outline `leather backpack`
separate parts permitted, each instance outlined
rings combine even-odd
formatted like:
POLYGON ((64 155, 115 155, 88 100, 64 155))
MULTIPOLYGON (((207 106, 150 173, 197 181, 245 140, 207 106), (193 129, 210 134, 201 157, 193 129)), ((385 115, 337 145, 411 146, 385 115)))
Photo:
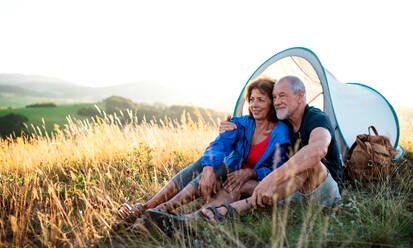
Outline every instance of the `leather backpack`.
POLYGON ((346 155, 344 171, 348 176, 364 181, 382 180, 392 173, 394 166, 394 159, 397 153, 395 148, 391 144, 388 137, 379 135, 375 127, 371 125, 368 129, 369 134, 364 134, 358 135, 355 142, 348 151, 346 155), (371 135, 371 129, 375 135, 371 135))

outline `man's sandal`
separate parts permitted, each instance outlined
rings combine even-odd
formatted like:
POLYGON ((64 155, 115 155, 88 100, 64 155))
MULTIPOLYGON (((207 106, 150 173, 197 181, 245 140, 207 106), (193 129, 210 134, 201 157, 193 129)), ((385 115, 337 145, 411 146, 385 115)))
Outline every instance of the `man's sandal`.
MULTIPOLYGON (((224 216, 216 209, 220 207, 211 206, 206 208, 204 208, 209 210, 213 213, 213 217, 216 222, 223 222, 224 220, 224 216)), ((211 221, 208 216, 203 213, 201 209, 199 212, 199 216, 203 219, 207 221, 211 221)))
POLYGON ((227 213, 224 215, 231 219, 235 219, 240 217, 239 213, 228 203, 226 203, 221 206, 222 207, 228 208, 227 209, 227 213))
MULTIPOLYGON (((214 220, 217 222, 222 222, 226 219, 230 218, 231 219, 238 218, 239 216, 239 215, 236 211, 229 203, 226 203, 222 205, 217 207, 212 206, 210 207, 205 208, 209 210, 214 214, 214 220), (224 207, 227 209, 227 213, 224 215, 221 214, 217 209, 222 207, 224 207)), ((202 217, 205 220, 210 221, 210 220, 201 210, 199 213, 201 218, 202 217)))
POLYGON ((142 213, 145 211, 144 206, 142 203, 137 203, 131 206, 128 204, 125 203, 118 207, 118 216, 122 219, 129 223, 134 223, 136 219, 141 217, 142 213))

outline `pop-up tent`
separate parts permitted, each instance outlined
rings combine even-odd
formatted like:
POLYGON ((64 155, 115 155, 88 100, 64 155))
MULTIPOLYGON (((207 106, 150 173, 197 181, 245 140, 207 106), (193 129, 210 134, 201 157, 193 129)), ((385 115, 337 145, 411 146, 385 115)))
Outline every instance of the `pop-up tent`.
POLYGON ((308 49, 300 47, 296 47, 288 49, 276 54, 263 63, 252 75, 247 82, 242 90, 235 107, 234 116, 238 116, 247 113, 247 105, 244 106, 244 95, 246 87, 248 83, 259 77, 268 77, 274 79, 278 79, 287 75, 294 75, 299 77, 304 83, 306 88, 307 102, 310 106, 315 106, 323 110, 329 116, 335 130, 336 137, 338 140, 340 150, 343 157, 352 144, 354 143, 357 135, 367 133, 368 127, 372 125, 376 127, 380 135, 385 135, 389 138, 393 146, 397 149, 398 153, 395 160, 399 160, 404 154, 404 149, 398 145, 399 135, 399 125, 397 116, 391 104, 376 90, 368 86, 357 83, 341 83, 323 66, 318 58, 313 52, 308 49))

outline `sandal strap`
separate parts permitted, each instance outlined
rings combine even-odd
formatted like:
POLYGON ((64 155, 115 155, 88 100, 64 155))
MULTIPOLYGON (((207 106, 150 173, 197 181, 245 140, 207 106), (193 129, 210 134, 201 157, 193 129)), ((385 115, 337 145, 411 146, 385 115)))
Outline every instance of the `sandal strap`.
POLYGON ((239 217, 239 215, 237 211, 228 203, 224 203, 226 204, 221 205, 221 207, 225 207, 227 210, 227 212, 225 216, 227 216, 231 218, 238 217, 239 217))
POLYGON ((215 221, 220 222, 222 222, 224 220, 224 216, 220 213, 219 212, 217 209, 218 208, 214 206, 210 206, 210 207, 205 208, 208 209, 214 213, 214 217, 215 221))
POLYGON ((145 209, 144 204, 140 203, 135 203, 132 207, 136 208, 137 209, 142 213, 146 210, 145 209))

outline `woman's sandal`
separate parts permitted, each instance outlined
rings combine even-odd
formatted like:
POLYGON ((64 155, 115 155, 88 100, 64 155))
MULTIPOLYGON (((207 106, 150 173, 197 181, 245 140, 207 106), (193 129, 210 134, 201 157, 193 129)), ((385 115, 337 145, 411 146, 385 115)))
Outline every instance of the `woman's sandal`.
POLYGON ((137 203, 131 206, 128 204, 125 203, 118 207, 118 216, 122 219, 129 223, 134 223, 137 218, 140 218, 144 211, 145 211, 144 206, 142 203, 137 203))
MULTIPOLYGON (((196 216, 190 217, 186 215, 173 213, 157 209, 148 209, 143 214, 145 218, 154 224, 164 232, 169 233, 173 232, 174 228, 178 228, 189 227, 188 223, 189 224, 201 219, 208 221, 210 221, 209 217, 205 215, 200 210, 196 216)), ((233 219, 239 217, 239 215, 236 211, 230 204, 226 203, 218 207, 211 206, 206 208, 214 213, 214 220, 217 222, 223 222, 227 218, 233 219), (223 216, 218 210, 219 207, 224 207, 227 209, 227 213, 223 216)))
POLYGON ((177 214, 153 208, 154 209, 149 209, 145 211, 143 215, 147 226, 151 226, 149 224, 158 228, 162 231, 169 236, 174 232, 174 229, 181 228, 183 228, 189 222, 190 222, 194 220, 182 214, 177 214))

